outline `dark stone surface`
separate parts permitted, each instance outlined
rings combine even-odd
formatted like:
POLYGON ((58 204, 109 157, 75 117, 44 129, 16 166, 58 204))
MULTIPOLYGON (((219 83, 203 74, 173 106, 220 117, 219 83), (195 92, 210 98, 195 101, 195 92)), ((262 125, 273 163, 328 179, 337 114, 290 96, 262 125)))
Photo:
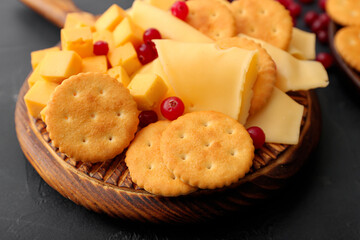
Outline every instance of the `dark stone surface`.
MULTIPOLYGON (((16 136, 13 116, 18 92, 31 68, 30 61, 30 51, 53 46, 59 41, 59 30, 16 0, 0 0, 0 70, 1 74, 0 87, 0 162, 0 239, 165 239, 360 239, 360 147, 360 96, 351 94, 351 89, 344 82, 345 77, 337 67, 329 69, 330 83, 329 88, 317 90, 322 110, 323 122, 321 142, 308 163, 286 189, 265 204, 253 208, 247 213, 235 213, 230 216, 207 223, 196 225, 171 226, 140 224, 114 219, 88 211, 64 198, 45 183, 26 160, 19 146, 16 136)), ((104 11, 114 1, 106 0, 76 0, 76 4, 82 9, 98 14, 104 11)), ((318 9, 315 3, 303 7, 303 14, 307 9, 318 9)), ((328 46, 318 45, 318 51, 329 51, 328 46)), ((131 1, 121 0, 120 4, 129 6, 131 1)), ((298 26, 303 27, 302 18, 298 18, 298 26)))

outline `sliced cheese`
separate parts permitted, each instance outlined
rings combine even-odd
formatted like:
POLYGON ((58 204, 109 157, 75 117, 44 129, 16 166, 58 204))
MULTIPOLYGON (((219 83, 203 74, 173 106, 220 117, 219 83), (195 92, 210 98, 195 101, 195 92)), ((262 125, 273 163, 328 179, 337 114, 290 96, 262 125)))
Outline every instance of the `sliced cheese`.
POLYGON ((258 43, 262 45, 272 57, 276 64, 277 70, 277 76, 276 87, 285 92, 290 91, 307 90, 322 87, 326 87, 329 83, 328 75, 325 69, 321 63, 316 61, 301 60, 297 59, 285 51, 275 47, 263 41, 241 34, 238 36, 246 37, 253 40, 258 43))
POLYGON ((266 137, 266 142, 274 143, 287 144, 298 144, 299 138, 300 130, 304 107, 296 102, 285 93, 275 87, 272 96, 266 106, 254 115, 249 118, 245 125, 247 128, 253 126, 257 126, 263 129, 266 137))
POLYGON ((213 42, 210 38, 200 32, 183 21, 171 15, 171 13, 160 9, 140 0, 136 0, 133 4, 131 12, 132 19, 134 23, 141 27, 142 29, 155 28, 160 31, 162 37, 175 40, 187 42, 213 42))
POLYGON ((316 53, 316 48, 315 50, 316 42, 316 36, 314 33, 310 33, 299 29, 297 28, 293 28, 292 34, 292 38, 290 44, 288 48, 288 52, 293 56, 299 59, 307 60, 305 59, 311 60, 315 59, 316 53))
POLYGON ((170 84, 173 88, 177 96, 183 100, 187 112, 210 110, 221 112, 235 119, 239 119, 241 123, 245 123, 250 106, 250 102, 252 95, 251 90, 257 75, 257 51, 249 51, 238 48, 232 48, 224 50, 220 49, 213 43, 187 43, 170 40, 156 40, 155 42, 161 64, 170 84))

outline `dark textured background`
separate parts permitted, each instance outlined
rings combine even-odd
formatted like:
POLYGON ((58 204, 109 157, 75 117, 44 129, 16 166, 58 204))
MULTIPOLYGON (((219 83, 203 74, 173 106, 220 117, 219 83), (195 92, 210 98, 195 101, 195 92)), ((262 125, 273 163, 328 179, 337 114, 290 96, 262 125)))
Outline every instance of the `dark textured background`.
MULTIPOLYGON (((323 122, 321 142, 308 163, 287 189, 265 204, 254 208, 248 213, 238 213, 212 222, 199 225, 170 226, 138 224, 109 218, 89 211, 64 198, 45 183, 26 160, 20 148, 15 134, 14 111, 18 92, 31 68, 30 61, 30 52, 55 45, 59 40, 59 30, 16 0, 0 0, 0 100, 0 162, 0 239, 160 239, 360 239, 360 102, 360 95, 351 95, 351 89, 342 82, 346 80, 338 68, 333 67, 329 72, 331 82, 329 88, 317 90, 322 110, 323 122)), ((76 0, 76 4, 82 9, 95 13, 102 13, 114 1, 108 0, 76 0)), ((303 12, 311 8, 317 8, 316 4, 306 5, 303 12)), ((318 45, 318 51, 329 51, 326 46, 318 45)), ((120 4, 128 7, 131 2, 123 0, 120 4)), ((298 26, 303 27, 302 19, 298 19, 298 26)))

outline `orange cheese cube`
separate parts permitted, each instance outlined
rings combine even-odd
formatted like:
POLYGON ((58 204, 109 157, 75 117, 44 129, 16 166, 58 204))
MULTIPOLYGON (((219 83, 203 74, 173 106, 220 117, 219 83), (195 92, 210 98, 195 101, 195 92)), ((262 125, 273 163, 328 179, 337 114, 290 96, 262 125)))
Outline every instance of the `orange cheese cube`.
POLYGON ((82 72, 97 72, 106 73, 108 68, 107 65, 107 60, 106 56, 92 56, 94 57, 90 57, 84 58, 82 60, 82 72))
POLYGON ((53 48, 49 48, 41 50, 31 52, 31 62, 33 70, 37 67, 41 60, 43 59, 47 52, 56 51, 60 51, 60 48, 58 47, 51 47, 53 48))
POLYGON ((166 93, 168 88, 163 79, 156 74, 138 74, 133 78, 128 87, 132 96, 137 103, 139 110, 150 110, 154 108, 159 102, 166 93))
POLYGON ((55 89, 58 85, 58 84, 46 81, 39 81, 34 84, 34 85, 27 93, 24 97, 24 100, 28 110, 31 116, 35 118, 40 118, 40 113, 47 104, 49 100, 51 95, 55 90, 55 89))
POLYGON ((109 52, 108 54, 108 58, 110 62, 110 63, 113 67, 117 66, 121 66, 125 69, 128 74, 129 75, 130 75, 136 71, 142 66, 139 60, 138 59, 136 51, 132 44, 129 42, 124 45, 116 48, 109 52))
POLYGON ((116 66, 110 69, 109 69, 107 73, 112 77, 117 79, 120 82, 126 87, 128 86, 130 82, 130 78, 124 68, 120 66, 116 66))
POLYGON ((47 80, 40 75, 41 62, 33 71, 28 78, 28 84, 30 89, 37 81, 45 81, 47 80))
POLYGON ((60 83, 65 79, 73 75, 78 74, 81 70, 82 64, 82 60, 80 56, 76 52, 72 51, 60 51, 58 52, 51 52, 47 53, 43 60, 41 64, 40 70, 40 75, 44 78, 49 81, 60 83))
POLYGON ((61 30, 61 42, 62 50, 69 50, 77 52, 81 57, 88 57, 93 55, 93 42, 92 33, 90 27, 82 27, 80 28, 69 28, 65 29, 65 28, 61 30))
POLYGON ((116 4, 113 4, 110 8, 105 11, 97 20, 95 23, 96 31, 105 30, 113 31, 115 28, 123 19, 127 14, 125 10, 124 10, 116 4))
POLYGON ((40 118, 41 118, 43 122, 45 122, 46 112, 46 110, 47 106, 46 106, 41 110, 40 114, 40 118))
POLYGON ((86 12, 72 12, 74 13, 69 13, 66 15, 66 19, 64 24, 64 28, 73 28, 90 27, 91 31, 95 32, 95 19, 94 15, 91 14, 86 12))
POLYGON ((142 42, 143 35, 143 31, 139 27, 135 25, 131 22, 130 18, 126 17, 115 29, 113 32, 114 42, 117 47, 126 43, 127 42, 131 42, 135 47, 139 46, 142 42))
POLYGON ((115 48, 114 39, 113 41, 113 36, 112 32, 111 32, 107 30, 100 30, 102 31, 97 31, 93 33, 93 43, 97 42, 98 41, 104 41, 108 43, 109 49, 110 50, 114 49, 115 48))

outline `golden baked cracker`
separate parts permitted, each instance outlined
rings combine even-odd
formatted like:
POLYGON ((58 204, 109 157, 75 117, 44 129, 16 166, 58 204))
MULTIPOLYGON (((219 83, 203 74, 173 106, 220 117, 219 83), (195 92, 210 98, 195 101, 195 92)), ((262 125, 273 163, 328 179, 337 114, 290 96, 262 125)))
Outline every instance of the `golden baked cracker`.
POLYGON ((136 103, 130 94, 128 89, 116 80, 108 75, 100 73, 83 73, 71 77, 58 86, 52 95, 47 106, 45 121, 47 125, 47 130, 53 143, 59 150, 75 160, 87 162, 101 162, 112 158, 121 153, 130 143, 133 138, 138 126, 138 112, 136 103))
POLYGON ((160 143, 160 148, 163 159, 170 171, 184 182, 190 185, 205 189, 212 189, 227 186, 237 181, 245 175, 250 169, 254 155, 254 148, 252 140, 246 129, 240 123, 224 114, 212 111, 201 111, 186 114, 173 121, 164 131, 160 143))
POLYGON ((285 7, 278 2, 273 0, 236 0, 231 3, 231 9, 236 20, 237 34, 242 33, 265 41, 281 49, 286 50, 289 46, 292 35, 293 22, 289 12, 285 8, 285 7))
POLYGON ((275 63, 271 57, 264 48, 260 45, 249 39, 242 37, 234 37, 232 38, 228 38, 217 41, 217 44, 220 48, 225 49, 232 47, 237 47, 249 50, 258 50, 258 72, 256 81, 253 87, 253 95, 249 112, 250 116, 254 114, 262 108, 267 102, 270 98, 275 84, 276 78, 276 67, 275 63))
POLYGON ((235 19, 232 14, 229 8, 223 3, 218 0, 192 0, 186 2, 189 9, 189 14, 186 20, 186 22, 206 35, 215 40, 228 37, 232 37, 236 34, 236 30, 235 19))
POLYGON ((334 39, 334 44, 336 49, 342 57, 350 66, 354 68, 358 71, 360 71, 360 26, 347 26, 349 27, 344 27, 337 32, 334 39))
POLYGON ((341 25, 355 25, 360 26, 360 1, 358 0, 327 0, 326 3, 326 10, 329 16, 336 22, 341 25))
POLYGON ((197 189, 184 183, 174 176, 167 168, 163 161, 160 151, 160 139, 165 128, 167 128, 170 123, 169 121, 159 121, 144 128, 139 132, 137 134, 126 153, 125 161, 130 173, 132 180, 140 187, 153 194, 165 196, 176 196, 191 193, 197 189))

